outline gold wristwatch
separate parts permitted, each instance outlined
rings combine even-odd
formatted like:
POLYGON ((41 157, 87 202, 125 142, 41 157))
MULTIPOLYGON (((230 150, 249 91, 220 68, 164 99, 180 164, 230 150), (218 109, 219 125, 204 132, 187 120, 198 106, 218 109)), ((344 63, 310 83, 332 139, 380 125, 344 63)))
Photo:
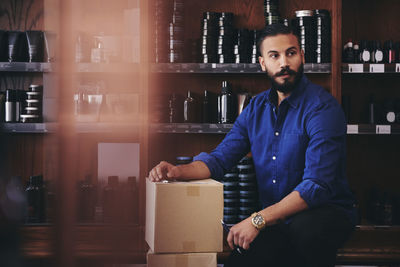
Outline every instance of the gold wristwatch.
POLYGON ((256 212, 254 212, 251 216, 251 221, 253 225, 257 230, 261 230, 265 228, 266 224, 265 220, 261 214, 256 212))

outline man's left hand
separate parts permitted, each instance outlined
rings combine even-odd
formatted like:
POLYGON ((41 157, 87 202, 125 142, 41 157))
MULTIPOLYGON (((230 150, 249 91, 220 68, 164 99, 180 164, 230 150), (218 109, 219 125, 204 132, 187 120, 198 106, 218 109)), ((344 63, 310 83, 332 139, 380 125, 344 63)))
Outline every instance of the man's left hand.
POLYGON ((248 250, 252 241, 256 238, 259 233, 259 230, 258 230, 253 226, 251 221, 251 217, 248 218, 233 226, 231 228, 227 238, 227 241, 231 249, 234 249, 235 245, 240 247, 246 250, 248 250))

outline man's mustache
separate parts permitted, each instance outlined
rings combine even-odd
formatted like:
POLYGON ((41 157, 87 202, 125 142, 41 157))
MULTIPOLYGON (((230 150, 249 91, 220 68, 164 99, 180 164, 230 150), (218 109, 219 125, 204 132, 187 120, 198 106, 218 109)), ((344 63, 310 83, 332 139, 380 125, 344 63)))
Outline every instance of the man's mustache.
POLYGON ((288 67, 281 69, 281 71, 280 71, 273 76, 277 77, 285 75, 295 75, 296 73, 296 72, 288 67))

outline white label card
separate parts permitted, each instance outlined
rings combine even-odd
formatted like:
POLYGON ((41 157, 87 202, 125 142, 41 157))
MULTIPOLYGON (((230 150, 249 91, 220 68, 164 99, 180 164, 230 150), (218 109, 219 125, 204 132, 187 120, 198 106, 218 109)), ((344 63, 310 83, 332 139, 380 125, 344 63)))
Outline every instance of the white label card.
POLYGON ((376 134, 391 134, 391 126, 389 125, 376 125, 376 134))
POLYGON ((363 73, 363 66, 365 65, 361 64, 348 64, 348 72, 353 73, 363 73))
POLYGON ((348 124, 347 127, 347 134, 357 134, 359 133, 359 129, 358 125, 356 125, 348 124))
POLYGON ((396 63, 395 70, 395 72, 400 72, 400 64, 398 63, 396 63))
POLYGON ((217 64, 216 63, 212 63, 212 68, 216 68, 217 66, 217 64))
POLYGON ((370 64, 370 72, 373 73, 383 73, 385 71, 384 68, 384 64, 370 64))

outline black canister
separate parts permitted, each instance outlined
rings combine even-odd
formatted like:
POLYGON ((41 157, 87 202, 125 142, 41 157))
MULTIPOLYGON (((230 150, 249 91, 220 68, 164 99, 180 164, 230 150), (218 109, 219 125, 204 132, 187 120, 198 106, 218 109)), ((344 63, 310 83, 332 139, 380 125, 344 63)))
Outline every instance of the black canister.
POLYGON ((108 182, 107 186, 104 187, 103 194, 103 206, 104 218, 104 222, 108 223, 112 223, 118 221, 120 218, 121 212, 120 201, 119 178, 118 176, 109 176, 108 178, 108 182))
POLYGON ((300 39, 301 48, 304 52, 305 62, 308 63, 316 63, 317 61, 316 53, 317 45, 317 37, 316 20, 313 14, 315 13, 311 10, 300 10, 295 12, 297 17, 293 21, 293 25, 300 39))
POLYGON ((225 198, 224 201, 224 207, 239 207, 240 204, 240 200, 237 198, 225 198))
POLYGON ((241 164, 237 165, 237 167, 240 175, 241 174, 251 174, 255 173, 254 168, 255 167, 251 164, 244 165, 241 164))
POLYGON ((223 181, 239 181, 239 178, 237 173, 226 173, 223 178, 223 181))
POLYGON ((226 224, 236 224, 238 221, 238 216, 236 215, 225 215, 224 214, 223 219, 226 224))
POLYGON ((229 191, 234 191, 239 189, 239 183, 236 181, 223 181, 224 189, 224 190, 229 191))
POLYGON ((258 210, 258 207, 240 207, 239 210, 239 214, 241 215, 245 215, 250 216, 250 215, 258 210))
POLYGON ((176 157, 176 165, 188 164, 192 162, 193 161, 193 157, 189 156, 180 156, 176 157))
POLYGON ((331 21, 330 14, 328 10, 320 9, 316 9, 318 10, 314 10, 315 21, 316 25, 317 37, 317 46, 316 63, 327 63, 331 62, 331 21))
POLYGON ((239 207, 224 207, 224 215, 238 215, 239 211, 239 207))
POLYGON ((87 174, 84 181, 79 182, 78 193, 78 201, 77 206, 78 216, 78 220, 82 222, 90 222, 94 221, 95 208, 96 200, 96 191, 94 186, 91 182, 91 176, 87 174))
POLYGON ((248 174, 239 174, 238 177, 240 182, 251 182, 256 180, 256 175, 255 173, 252 173, 248 174))

